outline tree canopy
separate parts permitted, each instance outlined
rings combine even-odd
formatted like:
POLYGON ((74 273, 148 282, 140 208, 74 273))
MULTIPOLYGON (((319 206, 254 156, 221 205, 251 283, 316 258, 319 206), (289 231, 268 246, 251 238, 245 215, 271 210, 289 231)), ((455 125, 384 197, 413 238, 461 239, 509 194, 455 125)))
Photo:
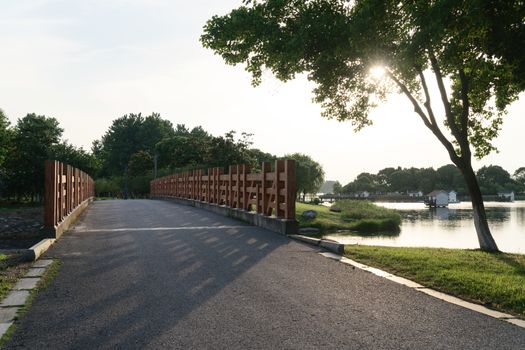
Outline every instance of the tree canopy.
POLYGON ((49 158, 52 153, 53 147, 59 143, 63 130, 59 125, 58 121, 54 118, 33 114, 28 114, 23 118, 19 119, 13 131, 11 151, 6 163, 9 190, 19 195, 29 195, 33 198, 43 193, 44 173, 44 161, 49 158))
MULTIPOLYGON (((461 195, 468 195, 468 190, 464 179, 459 169, 451 163, 440 167, 436 169, 432 168, 404 168, 400 167, 394 168, 386 168, 379 171, 375 174, 367 173, 362 173, 357 176, 356 179, 345 185, 342 189, 342 193, 349 193, 363 191, 380 194, 400 192, 398 193, 405 193, 413 191, 421 191, 424 195, 434 190, 453 190, 457 192, 461 195)), ((519 178, 512 179, 507 171, 499 166, 493 165, 481 167, 477 172, 477 175, 483 195, 494 195, 501 191, 513 191, 518 192, 525 191, 525 181, 520 183, 519 178)))
POLYGON ((303 195, 303 201, 307 193, 316 194, 324 182, 324 171, 321 165, 306 154, 295 153, 286 155, 282 158, 289 159, 294 159, 296 163, 296 183, 297 193, 303 195))
POLYGON ((171 122, 161 118, 159 114, 154 113, 144 118, 141 113, 137 114, 131 113, 115 120, 101 139, 94 142, 93 147, 93 153, 97 156, 102 159, 102 175, 123 174, 126 170, 131 156, 140 151, 145 151, 153 155, 155 151, 156 144, 165 138, 172 137, 174 133, 173 127, 171 122))
POLYGON ((480 159, 496 149, 492 142, 498 135, 506 109, 525 87, 524 65, 525 27, 525 4, 520 0, 441 0, 437 1, 417 0, 394 1, 390 0, 358 0, 354 1, 334 0, 244 0, 244 5, 223 16, 214 16, 206 23, 201 40, 204 46, 213 50, 229 64, 243 64, 252 76, 254 85, 260 84, 263 70, 270 70, 279 80, 293 79, 297 74, 304 73, 315 83, 314 100, 322 106, 324 117, 350 121, 357 130, 371 124, 368 112, 395 91, 405 95, 418 117, 446 149, 452 162, 458 167, 465 178, 475 213, 474 220, 481 249, 496 251, 497 247, 490 233, 479 186, 471 164, 472 154, 480 159), (437 85, 439 105, 443 111, 444 129, 430 91, 431 83, 437 85))
POLYGON ((11 136, 11 132, 9 128, 10 124, 2 109, 0 109, 0 168, 2 168, 8 153, 8 147, 10 140, 11 136))
POLYGON ((525 6, 522 1, 497 0, 488 2, 484 0, 460 1, 454 0, 430 1, 400 1, 364 0, 352 2, 337 0, 281 0, 249 1, 225 16, 215 16, 207 22, 201 39, 205 47, 211 48, 229 64, 243 63, 251 74, 255 85, 260 83, 263 69, 271 70, 280 80, 290 80, 300 73, 306 73, 317 85, 314 91, 316 101, 322 105, 325 117, 351 121, 357 130, 370 124, 369 111, 396 89, 407 96, 425 124, 445 146, 455 161, 470 153, 469 142, 473 147, 476 155, 482 157, 495 149, 491 142, 497 135, 506 108, 524 87, 525 77, 522 73, 525 59, 523 54, 525 6), (433 70, 445 108, 446 124, 454 137, 450 141, 439 127, 428 93, 428 78, 425 73, 428 68, 433 70), (390 79, 374 79, 369 72, 378 67, 383 70, 390 79), (503 44, 515 39, 509 47, 503 44), (446 79, 450 79, 449 94, 446 79))

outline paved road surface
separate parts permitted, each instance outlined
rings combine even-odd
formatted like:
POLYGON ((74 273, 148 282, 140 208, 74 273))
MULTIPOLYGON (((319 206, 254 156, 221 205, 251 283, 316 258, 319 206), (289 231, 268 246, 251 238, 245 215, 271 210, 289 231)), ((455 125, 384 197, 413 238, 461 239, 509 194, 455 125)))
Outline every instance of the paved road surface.
POLYGON ((441 301, 376 276, 320 256, 317 250, 279 235, 201 210, 162 201, 96 201, 78 222, 73 232, 67 233, 45 256, 60 258, 63 263, 53 283, 40 293, 18 326, 7 348, 41 349, 203 349, 525 349, 525 330, 504 322, 441 301))

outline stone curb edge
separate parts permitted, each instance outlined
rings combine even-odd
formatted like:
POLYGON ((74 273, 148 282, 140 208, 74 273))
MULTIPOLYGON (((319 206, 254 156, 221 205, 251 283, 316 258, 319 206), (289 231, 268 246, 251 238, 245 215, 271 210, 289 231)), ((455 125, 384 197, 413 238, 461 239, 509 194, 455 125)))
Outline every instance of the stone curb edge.
POLYGON ((408 279, 394 275, 388 272, 372 267, 360 263, 342 256, 344 249, 344 245, 339 243, 300 235, 289 235, 290 238, 312 245, 321 247, 332 252, 325 252, 319 253, 323 256, 371 273, 377 276, 381 277, 436 298, 471 310, 512 324, 525 329, 525 320, 520 319, 512 315, 490 309, 482 305, 469 302, 453 296, 426 287, 408 279))
POLYGON ((27 255, 28 260, 30 260, 34 261, 38 260, 40 256, 44 254, 51 246, 53 244, 57 241, 53 238, 46 238, 37 243, 31 247, 27 249, 26 257, 27 255))
POLYGON ((25 261, 35 261, 39 259, 57 240, 53 238, 45 238, 40 241, 29 248, 25 249, 0 249, 0 253, 7 254, 21 254, 25 261))
POLYGON ((291 238, 311 245, 318 246, 334 253, 339 254, 344 254, 344 244, 340 244, 340 243, 328 240, 316 238, 311 237, 302 235, 287 235, 291 238))

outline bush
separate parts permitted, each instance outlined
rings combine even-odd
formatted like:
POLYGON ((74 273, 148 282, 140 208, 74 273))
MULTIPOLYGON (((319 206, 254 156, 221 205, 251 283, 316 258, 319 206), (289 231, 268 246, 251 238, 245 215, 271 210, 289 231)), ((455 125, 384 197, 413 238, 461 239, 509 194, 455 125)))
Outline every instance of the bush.
POLYGON ((334 205, 341 209, 342 220, 351 221, 367 219, 376 220, 381 220, 387 222, 398 227, 401 223, 401 216, 394 210, 378 206, 370 201, 362 200, 338 200, 334 205))
POLYGON ((317 198, 313 198, 310 203, 311 204, 318 205, 322 202, 321 201, 320 199, 316 197, 317 198))
POLYGON ((365 234, 376 234, 380 233, 383 235, 387 234, 396 235, 400 232, 399 224, 394 221, 390 219, 361 219, 353 224, 353 230, 365 234))

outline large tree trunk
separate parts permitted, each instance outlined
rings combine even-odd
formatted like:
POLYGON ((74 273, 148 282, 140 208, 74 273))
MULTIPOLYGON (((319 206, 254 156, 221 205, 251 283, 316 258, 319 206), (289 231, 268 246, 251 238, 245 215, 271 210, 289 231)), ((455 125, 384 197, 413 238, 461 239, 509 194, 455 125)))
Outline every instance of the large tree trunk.
POLYGON ((471 164, 467 163, 468 164, 456 164, 462 173, 465 179, 471 199, 473 210, 473 215, 476 232, 481 250, 492 252, 499 252, 498 248, 493 238, 488 225, 485 209, 481 192, 479 185, 471 164))

